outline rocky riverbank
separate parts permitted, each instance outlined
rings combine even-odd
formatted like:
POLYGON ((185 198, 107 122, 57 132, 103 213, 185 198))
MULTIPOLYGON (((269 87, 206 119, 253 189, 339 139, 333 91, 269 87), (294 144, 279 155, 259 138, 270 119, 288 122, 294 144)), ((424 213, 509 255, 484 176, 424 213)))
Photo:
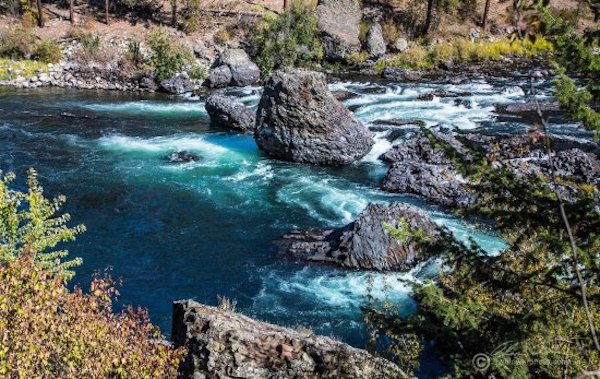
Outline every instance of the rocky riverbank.
POLYGON ((308 379, 317 378, 408 378, 393 362, 373 356, 364 350, 353 348, 346 344, 326 337, 314 335, 310 330, 297 330, 254 320, 224 307, 218 308, 207 306, 191 300, 173 302, 173 320, 172 339, 176 347, 185 346, 189 349, 182 367, 183 377, 196 379, 207 378, 281 379, 286 378, 308 379))

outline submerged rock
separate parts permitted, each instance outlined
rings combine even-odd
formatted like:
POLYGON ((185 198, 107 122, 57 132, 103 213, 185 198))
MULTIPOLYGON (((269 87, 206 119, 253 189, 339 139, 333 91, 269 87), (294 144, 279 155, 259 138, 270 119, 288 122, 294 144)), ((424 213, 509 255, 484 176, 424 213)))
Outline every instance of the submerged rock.
POLYGON ((360 51, 361 45, 359 38, 362 13, 359 2, 352 0, 319 0, 316 10, 316 13, 319 25, 319 35, 323 48, 326 59, 332 61, 344 61, 353 53, 360 51))
POLYGON ((244 105, 239 103, 228 97, 217 94, 212 94, 206 99, 205 106, 212 122, 217 125, 237 131, 244 132, 253 132, 255 125, 255 116, 253 112, 244 105))
POLYGON ((201 160, 201 158, 197 155, 193 153, 186 151, 177 151, 169 154, 166 158, 169 162, 174 163, 187 163, 201 160))
POLYGON ((372 122, 373 125, 382 126, 393 126, 397 127, 412 126, 425 127, 426 125, 425 121, 416 119, 401 119, 395 118, 393 119, 377 119, 372 122))
POLYGON ((185 378, 234 378, 257 379, 310 379, 314 378, 337 379, 400 377, 406 376, 396 365, 382 358, 375 357, 366 352, 330 338, 254 320, 234 312, 204 305, 191 300, 173 302, 173 316, 172 339, 176 347, 186 346, 189 350, 181 367, 185 378))
POLYGON ((374 143, 371 132, 360 123, 329 91, 323 74, 301 69, 288 68, 274 73, 266 81, 263 93, 258 107, 255 137, 258 147, 274 158, 291 161, 327 165, 338 165, 349 164, 367 154, 374 143))
POLYGON ((472 96, 472 92, 461 92, 445 91, 441 90, 439 91, 435 91, 428 93, 419 95, 416 99, 423 101, 430 101, 434 99, 434 97, 443 98, 452 98, 467 97, 472 96))
POLYGON ((390 271, 409 270, 417 264, 429 258, 429 254, 418 244, 409 239, 404 241, 399 240, 391 236, 385 225, 397 228, 404 222, 412 228, 420 229, 430 238, 435 239, 440 237, 440 232, 438 228, 423 211, 414 206, 402 203, 380 204, 370 203, 355 221, 342 228, 331 230, 311 230, 299 232, 293 232, 286 235, 278 242, 280 253, 293 258, 305 261, 335 264, 346 268, 390 271))

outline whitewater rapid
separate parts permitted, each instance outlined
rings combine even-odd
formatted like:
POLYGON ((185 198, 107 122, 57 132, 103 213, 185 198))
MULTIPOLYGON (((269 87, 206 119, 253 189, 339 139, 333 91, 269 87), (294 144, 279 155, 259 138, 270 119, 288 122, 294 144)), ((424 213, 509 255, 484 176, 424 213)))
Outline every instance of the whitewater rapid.
MULTIPOLYGON (((34 98, 0 98, 0 110, 12 111, 10 120, 0 119, 0 138, 15 145, 0 154, 6 164, 17 169, 41 162, 49 167, 41 170, 51 183, 74 182, 67 190, 78 191, 77 181, 84 183, 89 192, 80 203, 96 205, 97 192, 108 199, 99 204, 95 222, 103 233, 107 252, 120 241, 112 234, 131 229, 136 238, 159 239, 166 228, 175 235, 163 234, 185 260, 161 250, 154 252, 151 244, 131 247, 125 243, 109 259, 121 259, 123 253, 141 255, 140 262, 126 261, 125 283, 132 283, 130 301, 151 307, 161 321, 169 311, 157 296, 199 296, 199 300, 211 302, 221 292, 240 299, 243 311, 257 317, 294 325, 307 325, 319 333, 338 335, 349 340, 362 328, 360 310, 368 296, 396 301, 401 315, 414 311, 408 282, 424 280, 435 272, 435 263, 422 265, 407 273, 365 273, 313 265, 305 266, 284 262, 269 251, 270 240, 291 229, 311 227, 336 227, 349 223, 371 202, 405 201, 417 205, 426 211, 438 225, 444 226, 462 240, 474 239, 488 253, 495 253, 504 246, 500 239, 414 197, 383 192, 378 186, 388 167, 377 157, 404 139, 391 140, 386 132, 377 132, 373 150, 359 162, 344 168, 316 167, 272 160, 259 151, 251 136, 210 129, 203 101, 196 97, 169 99, 157 97, 146 99, 127 97, 122 98, 63 95, 38 104, 34 98), (201 161, 175 165, 164 159, 170 152, 183 150, 200 155, 201 161), (188 211, 178 201, 190 202, 204 214, 171 214, 188 211), (28 114, 14 112, 17 106, 31 108, 28 114), (76 118, 60 117, 66 107, 76 118), (145 208, 160 210, 160 215, 143 213, 145 208), (114 187, 106 196, 103 191, 107 184, 114 187), (183 228, 173 220, 186 219, 183 228), (163 273, 167 268, 177 274, 163 273)), ((465 84, 425 83, 333 82, 330 90, 352 92, 355 96, 344 102, 368 128, 377 120, 412 119, 424 121, 427 127, 439 126, 464 130, 489 129, 524 131, 529 125, 497 120, 495 105, 527 101, 529 83, 520 80, 474 81, 465 84), (439 90, 472 93, 460 98, 434 98, 430 101, 419 100, 418 96, 439 90)), ((229 91, 248 107, 256 108, 260 97, 260 87, 248 87, 229 91)), ((548 90, 540 84, 538 92, 541 99, 549 98, 548 90)), ((88 258, 94 264, 103 265, 105 260, 88 258)))

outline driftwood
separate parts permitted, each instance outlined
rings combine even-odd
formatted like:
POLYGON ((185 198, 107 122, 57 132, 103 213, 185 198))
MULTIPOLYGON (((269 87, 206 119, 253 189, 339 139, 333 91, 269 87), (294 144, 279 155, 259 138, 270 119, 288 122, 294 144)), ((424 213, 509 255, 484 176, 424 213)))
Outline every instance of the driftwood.
POLYGON ((212 13, 215 14, 219 15, 236 16, 249 16, 260 17, 264 16, 264 13, 248 11, 239 11, 223 9, 203 9, 202 12, 212 13))

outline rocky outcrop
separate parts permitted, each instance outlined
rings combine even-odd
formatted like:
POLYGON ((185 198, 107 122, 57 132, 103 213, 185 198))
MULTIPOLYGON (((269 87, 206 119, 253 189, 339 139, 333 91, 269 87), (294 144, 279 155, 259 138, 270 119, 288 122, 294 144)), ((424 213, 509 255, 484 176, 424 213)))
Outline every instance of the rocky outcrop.
POLYGON ((221 88, 229 85, 236 86, 245 86, 257 83, 260 79, 260 70, 256 64, 252 62, 244 50, 239 49, 228 49, 224 51, 216 62, 215 66, 211 71, 205 83, 208 87, 215 88, 221 88))
POLYGON ((273 73, 266 81, 261 99, 258 107, 255 137, 258 147, 274 158, 291 161, 327 165, 339 165, 348 164, 361 158, 369 152, 374 142, 371 134, 329 91, 323 74, 300 69, 290 68, 273 73))
POLYGON ((186 358, 182 365, 184 378, 234 378, 257 379, 283 379, 287 378, 304 379, 322 378, 327 379, 345 379, 405 377, 404 373, 394 364, 384 359, 375 357, 364 351, 326 337, 257 321, 234 312, 200 304, 190 299, 173 302, 173 318, 172 337, 175 347, 185 346, 189 349, 186 358))
MULTIPOLYGON (((537 106, 533 103, 511 103, 497 106, 495 111, 499 116, 500 121, 508 120, 509 121, 516 121, 528 123, 535 122, 535 123, 539 122, 539 117, 537 111, 537 106)), ((554 119, 560 119, 563 115, 560 108, 560 104, 557 102, 539 102, 539 108, 545 117, 550 117, 554 119)))
POLYGON ((177 75, 165 80, 160 82, 160 89, 165 92, 173 94, 182 94, 191 92, 196 89, 192 82, 187 74, 180 74, 182 75, 177 75))
POLYGON ((355 0, 319 0, 316 10, 319 26, 319 34, 326 59, 332 61, 345 61, 352 53, 360 51, 361 43, 359 39, 360 25, 362 14, 359 2, 355 0))
POLYGON ((409 270, 417 264, 429 258, 429 254, 421 243, 414 242, 409 238, 403 241, 392 237, 386 225, 395 228, 405 228, 408 224, 410 228, 422 230, 430 239, 436 239, 440 237, 440 232, 438 228, 423 211, 411 205, 402 203, 380 204, 370 203, 355 221, 342 228, 331 230, 320 230, 294 231, 284 236, 278 243, 280 253, 298 260, 334 264, 346 268, 390 271, 409 270))
POLYGON ((468 192, 466 183, 452 166, 448 165, 440 165, 417 162, 409 162, 405 163, 394 163, 388 172, 382 183, 382 189, 389 192, 406 193, 417 195, 423 197, 427 200, 432 203, 454 208, 461 207, 465 207, 473 203, 474 196, 468 192))
MULTIPOLYGON (((511 135, 489 136, 475 134, 463 135, 459 138, 451 133, 443 133, 432 131, 433 140, 422 134, 397 145, 380 157, 392 165, 382 183, 382 189, 391 192, 416 194, 423 197, 429 202, 449 207, 465 207, 471 205, 476 199, 477 194, 471 191, 468 181, 462 177, 447 154, 448 148, 457 152, 467 160, 475 159, 475 148, 494 167, 505 167, 520 175, 535 174, 551 175, 550 160, 541 142, 533 143, 527 135, 511 135), (435 140, 442 141, 446 148, 441 147, 435 140)), ((580 144, 573 141, 554 139, 553 144, 553 159, 558 175, 565 180, 561 193, 569 193, 568 182, 583 183, 598 185, 600 174, 600 161, 598 157, 598 147, 590 144, 580 144)))
POLYGON ((253 112, 244 105, 237 102, 231 98, 217 94, 211 94, 206 100, 205 107, 210 117, 211 122, 219 126, 234 130, 240 132, 253 132, 255 125, 255 116, 253 112))
POLYGON ((384 39, 381 25, 378 23, 374 23, 371 27, 367 35, 366 44, 367 49, 369 53, 370 57, 376 59, 382 56, 386 53, 386 43, 384 39))

